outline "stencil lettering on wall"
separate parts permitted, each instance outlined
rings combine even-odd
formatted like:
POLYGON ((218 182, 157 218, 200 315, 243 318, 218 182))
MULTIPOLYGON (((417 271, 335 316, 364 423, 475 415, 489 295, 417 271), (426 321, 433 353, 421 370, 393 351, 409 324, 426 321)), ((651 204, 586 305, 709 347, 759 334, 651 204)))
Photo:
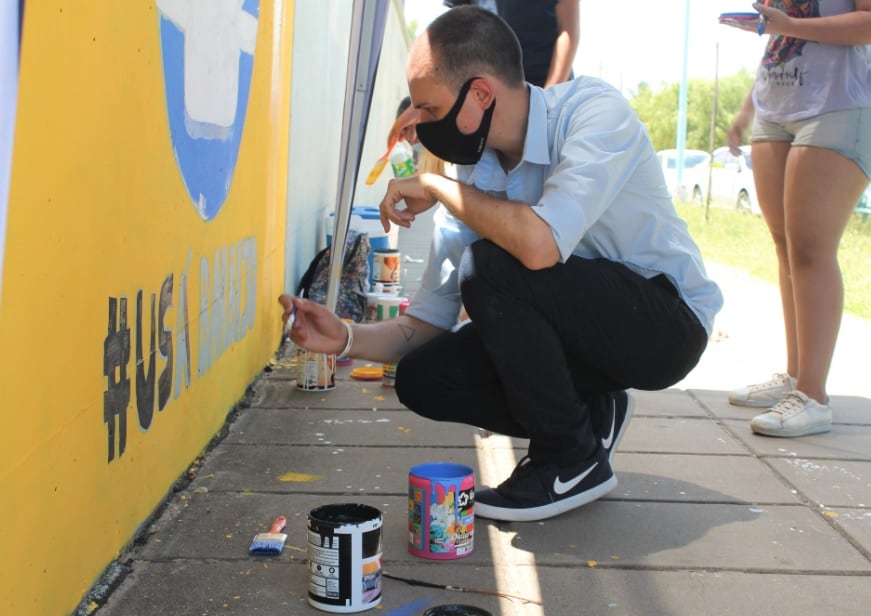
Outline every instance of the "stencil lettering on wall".
POLYGON ((165 327, 165 318, 167 310, 172 307, 173 287, 174 274, 169 274, 165 279, 161 287, 159 310, 159 349, 161 356, 165 361, 165 366, 158 380, 158 410, 163 410, 169 399, 171 390, 173 370, 172 330, 165 327))
POLYGON ((155 319, 155 294, 151 294, 147 370, 143 353, 144 342, 143 329, 143 290, 137 291, 136 334, 136 402, 140 426, 146 430, 150 427, 153 418, 155 395, 155 355, 158 347, 165 364, 157 383, 158 395, 158 410, 163 410, 168 400, 171 392, 173 364, 172 331, 165 327, 166 311, 172 306, 173 274, 169 274, 161 284, 159 310, 156 324, 155 319), (156 332, 159 328, 159 346, 156 348, 156 332))
POLYGON ((108 332, 103 342, 104 356, 103 376, 107 379, 103 412, 108 441, 108 462, 121 457, 126 450, 127 408, 131 402, 131 388, 128 370, 135 371, 135 402, 139 425, 143 431, 149 431, 155 419, 154 408, 162 412, 172 397, 177 400, 191 385, 192 353, 189 314, 191 301, 198 307, 199 335, 197 349, 197 377, 204 377, 231 345, 242 340, 255 325, 257 289, 257 243, 255 237, 246 237, 233 244, 215 249, 212 263, 205 257, 200 259, 199 298, 190 299, 188 293, 192 250, 188 251, 185 265, 178 278, 177 291, 174 272, 165 276, 158 292, 136 291, 135 341, 131 341, 131 335, 127 320, 127 296, 108 297, 108 332), (167 326, 175 296, 177 300, 174 330, 167 326), (135 342, 134 366, 130 366, 131 342, 135 342))
POLYGON ((140 426, 146 430, 150 427, 153 415, 154 403, 155 371, 154 372, 156 331, 155 324, 155 296, 151 293, 150 310, 149 358, 147 373, 144 368, 143 350, 142 315, 142 304, 143 294, 141 290, 137 292, 136 329, 136 403, 140 426))
POLYGON ((122 455, 126 449, 127 407, 130 401, 130 382, 126 371, 130 356, 130 331, 127 325, 127 299, 110 297, 108 304, 108 332, 104 342, 104 359, 103 374, 107 379, 107 388, 104 393, 104 420, 107 425, 108 439, 108 461, 111 462, 115 457, 115 442, 116 426, 118 433, 118 456, 122 455))
POLYGON ((175 366, 175 384, 174 399, 179 399, 183 380, 185 389, 190 388, 191 378, 191 354, 189 321, 188 278, 192 256, 189 249, 185 266, 180 277, 179 292, 179 302, 177 310, 177 327, 178 337, 177 356, 175 366))
POLYGON ((254 326, 257 290, 256 286, 257 256, 256 239, 244 238, 236 246, 220 247, 215 252, 212 264, 205 256, 200 259, 200 314, 198 356, 197 364, 198 376, 204 375, 223 354, 230 345, 242 339, 254 326))

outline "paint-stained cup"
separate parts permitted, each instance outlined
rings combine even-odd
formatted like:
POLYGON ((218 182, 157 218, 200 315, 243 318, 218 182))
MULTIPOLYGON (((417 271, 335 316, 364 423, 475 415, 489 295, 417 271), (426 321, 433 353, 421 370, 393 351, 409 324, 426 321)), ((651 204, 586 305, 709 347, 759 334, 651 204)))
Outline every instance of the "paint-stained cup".
POLYGON ((310 577, 309 581, 308 602, 313 606, 324 611, 346 613, 363 611, 376 606, 381 602, 382 580, 382 513, 377 509, 366 504, 327 504, 311 510, 308 516, 308 534, 307 557, 310 577))
POLYGON ((472 553, 474 545, 474 505, 475 483, 473 470, 466 465, 444 462, 433 462, 414 466, 409 470, 408 515, 408 548, 411 553, 428 559, 455 559, 465 557, 472 553))
POLYGON ((392 319, 400 315, 400 305, 408 299, 393 293, 374 293, 367 293, 367 322, 373 322, 392 319))
POLYGON ((336 363, 335 355, 311 352, 298 347, 296 356, 297 378, 296 383, 297 389, 304 391, 327 391, 335 388, 336 363))
POLYGON ((399 250, 393 249, 375 249, 373 252, 373 270, 372 277, 373 283, 398 284, 400 281, 400 254, 399 250))

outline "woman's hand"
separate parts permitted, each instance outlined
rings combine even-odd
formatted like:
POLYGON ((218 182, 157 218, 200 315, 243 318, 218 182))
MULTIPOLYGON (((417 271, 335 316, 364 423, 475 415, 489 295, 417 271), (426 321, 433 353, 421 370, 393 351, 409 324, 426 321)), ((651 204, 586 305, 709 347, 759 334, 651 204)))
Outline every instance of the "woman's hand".
POLYGON ((760 33, 773 35, 784 34, 788 29, 792 18, 785 12, 775 8, 769 7, 762 3, 758 2, 753 4, 753 9, 760 13, 764 26, 764 30, 760 33))
POLYGON ((744 144, 744 135, 748 124, 741 120, 740 115, 734 121, 727 135, 727 144, 731 153, 735 156, 740 155, 740 146, 744 144))
POLYGON ((434 178, 433 174, 421 174, 404 178, 393 179, 389 182, 387 191, 380 204, 381 223, 385 231, 389 232, 391 222, 406 228, 410 227, 416 216, 432 207, 437 200, 428 183, 434 178), (406 205, 403 209, 397 209, 401 201, 406 205))
POLYGON ((727 143, 733 156, 739 156, 741 153, 740 146, 744 144, 745 133, 753 120, 755 111, 751 92, 745 99, 740 110, 734 119, 733 123, 727 135, 727 143))
POLYGON ((282 320, 286 326, 292 315, 293 317, 290 333, 291 340, 300 347, 317 353, 338 354, 343 350, 347 341, 348 332, 341 319, 321 304, 286 294, 282 294, 278 299, 284 310, 282 320))

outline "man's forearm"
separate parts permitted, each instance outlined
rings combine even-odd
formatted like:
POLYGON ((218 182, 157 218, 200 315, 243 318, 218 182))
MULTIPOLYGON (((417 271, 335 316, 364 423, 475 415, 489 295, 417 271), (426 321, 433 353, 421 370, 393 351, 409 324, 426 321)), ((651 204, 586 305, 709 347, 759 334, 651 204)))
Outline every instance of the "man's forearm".
POLYGON ((407 315, 403 315, 392 319, 373 323, 357 324, 353 325, 354 341, 350 354, 352 357, 382 363, 394 363, 401 359, 404 355, 425 343, 444 331, 428 323, 407 315))
POLYGON ((560 254, 549 225, 525 203, 492 197, 474 187, 445 177, 429 174, 425 181, 435 197, 456 217, 482 237, 488 239, 503 248, 530 269, 540 269, 552 266, 560 260, 560 254))

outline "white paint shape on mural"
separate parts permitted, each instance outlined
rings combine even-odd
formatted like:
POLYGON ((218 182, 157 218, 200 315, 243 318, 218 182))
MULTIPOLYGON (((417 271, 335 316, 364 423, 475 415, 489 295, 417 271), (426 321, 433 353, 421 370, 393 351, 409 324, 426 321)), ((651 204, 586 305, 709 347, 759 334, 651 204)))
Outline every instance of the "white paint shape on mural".
POLYGON ((202 218, 208 222, 217 216, 230 191, 242 137, 250 91, 258 26, 260 0, 158 0, 158 25, 161 42, 166 101, 170 132, 177 163, 192 203, 202 218))
POLYGON ((243 0, 158 0, 158 8, 184 35, 184 101, 187 119, 186 130, 192 138, 225 138, 235 119, 239 84, 239 55, 243 52, 253 56, 256 42, 257 19, 242 9, 243 0))
POLYGON ((19 3, 15 1, 0 2, 0 12, 0 90, 3 94, 0 98, 0 301, 2 301, 2 288, 9 189, 11 173, 12 154, 17 98, 19 31, 19 3))

